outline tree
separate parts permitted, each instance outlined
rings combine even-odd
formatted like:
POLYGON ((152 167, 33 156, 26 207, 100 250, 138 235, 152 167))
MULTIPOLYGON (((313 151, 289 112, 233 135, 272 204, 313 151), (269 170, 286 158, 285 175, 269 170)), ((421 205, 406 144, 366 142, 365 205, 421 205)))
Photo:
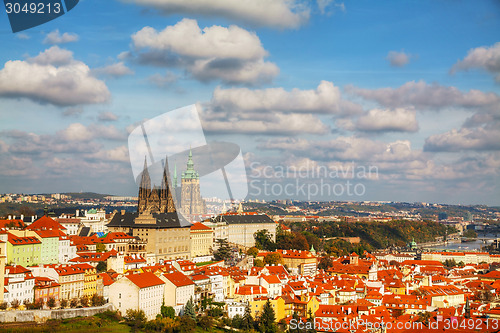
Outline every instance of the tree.
POLYGON ((96 252, 98 253, 105 252, 106 250, 106 248, 104 244, 102 243, 97 243, 96 246, 96 252))
POLYGON ((16 309, 20 306, 20 304, 19 300, 15 299, 11 302, 11 308, 16 309))
POLYGON ((55 297, 50 297, 47 301, 47 306, 51 309, 55 307, 56 306, 56 302, 54 298, 55 297))
POLYGON ((457 264, 455 260, 453 259, 446 259, 444 263, 444 266, 451 268, 457 266, 457 264))
POLYGON ((106 272, 105 271, 107 270, 107 266, 106 262, 102 261, 101 261, 97 264, 96 269, 98 273, 106 272))
POLYGON ((85 295, 80 298, 80 305, 83 307, 88 307, 89 305, 89 299, 87 295, 85 295))
POLYGON ((184 316, 186 316, 190 318, 196 322, 196 314, 193 301, 191 297, 186 303, 184 309, 184 316))
POLYGON ((60 307, 64 309, 65 308, 68 306, 68 300, 66 299, 62 299, 60 302, 60 307))
POLYGON ((179 333, 189 333, 193 332, 196 328, 196 321, 191 318, 188 316, 180 316, 182 317, 178 317, 179 327, 179 333))
POLYGON ((272 240, 272 235, 267 229, 263 229, 254 233, 255 245, 256 248, 262 250, 271 251, 275 251, 276 247, 276 243, 272 240))
POLYGON ((254 259, 254 266, 257 267, 264 267, 265 265, 263 261, 264 260, 258 259, 254 259))
POLYGON ((261 332, 270 333, 275 332, 277 331, 277 327, 275 321, 276 320, 275 313, 269 300, 267 300, 262 309, 262 311, 259 320, 259 328, 261 332))
POLYGON ((199 326, 206 331, 209 331, 213 326, 213 318, 210 316, 202 316, 199 321, 199 326))
POLYGON ((228 239, 217 239, 216 242, 218 246, 217 250, 213 253, 215 260, 219 261, 222 260, 228 260, 232 255, 232 250, 227 240, 228 239))
POLYGON ((175 318, 175 311, 173 307, 169 306, 165 306, 164 301, 160 309, 161 316, 164 318, 171 318, 171 319, 175 318))
POLYGON ((3 301, 5 302, 0 303, 0 310, 6 310, 8 306, 7 302, 3 301))
POLYGON ((477 238, 477 233, 472 229, 467 229, 467 230, 463 232, 463 237, 470 238, 472 239, 477 238))
POLYGON ((106 302, 103 296, 99 296, 96 292, 90 299, 92 306, 101 306, 105 304, 106 302))
POLYGON ((264 258, 264 263, 267 265, 272 265, 283 264, 283 260, 282 255, 278 252, 268 253, 264 258))
POLYGON ((70 307, 72 308, 76 308, 76 307, 78 304, 78 300, 76 298, 72 298, 70 301, 70 307))
POLYGON ((125 316, 128 325, 131 326, 133 332, 143 327, 147 320, 146 316, 143 310, 138 310, 128 309, 126 312, 126 318, 125 316))
POLYGON ((251 310, 249 306, 247 304, 244 315, 241 322, 241 326, 240 328, 246 331, 247 331, 253 328, 254 324, 254 320, 251 314, 251 310))
POLYGON ((237 314, 232 318, 231 323, 231 327, 238 329, 240 329, 242 324, 242 317, 238 314, 237 314))
POLYGON ((326 270, 331 267, 332 267, 333 263, 331 256, 324 256, 322 257, 321 257, 318 265, 318 269, 326 270))
POLYGON ((259 251, 256 247, 252 247, 247 251, 247 255, 250 255, 254 257, 255 258, 256 258, 259 252, 259 251))

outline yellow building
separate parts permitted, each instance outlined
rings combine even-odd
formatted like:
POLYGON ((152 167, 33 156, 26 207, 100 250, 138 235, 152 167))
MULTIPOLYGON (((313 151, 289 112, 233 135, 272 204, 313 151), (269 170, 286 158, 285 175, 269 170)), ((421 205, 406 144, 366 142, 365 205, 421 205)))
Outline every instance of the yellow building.
POLYGON ((275 317, 277 322, 278 322, 287 316, 285 309, 285 301, 282 297, 278 297, 274 299, 270 299, 266 297, 259 297, 249 301, 250 310, 253 318, 258 318, 265 304, 269 300, 272 307, 275 313, 275 317))
POLYGON ((85 264, 79 264, 73 265, 81 268, 84 272, 84 284, 83 295, 89 297, 89 298, 93 296, 93 295, 97 293, 97 281, 98 275, 96 270, 97 269, 92 266, 88 264, 84 263, 85 264))
POLYGON ((200 256, 205 256, 210 255, 210 251, 213 243, 213 231, 211 228, 204 225, 202 223, 196 222, 190 228, 191 253, 192 258, 200 256))
POLYGON ((190 225, 183 226, 176 213, 152 213, 148 212, 140 213, 129 213, 123 212, 116 214, 108 225, 109 232, 124 232, 138 238, 142 241, 146 242, 146 253, 155 255, 155 262, 180 259, 190 259, 191 255, 190 244, 190 225))

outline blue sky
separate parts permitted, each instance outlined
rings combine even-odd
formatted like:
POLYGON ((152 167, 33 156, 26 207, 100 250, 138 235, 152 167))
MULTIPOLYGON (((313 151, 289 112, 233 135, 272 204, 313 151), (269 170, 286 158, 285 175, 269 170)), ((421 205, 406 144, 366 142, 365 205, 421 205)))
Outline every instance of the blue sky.
MULTIPOLYGON (((81 0, 77 7, 58 19, 13 35, 5 11, 0 14, 0 192, 33 193, 81 191, 134 195, 137 191, 130 166, 127 137, 140 122, 176 108, 197 103, 207 140, 239 143, 251 185, 249 198, 276 199, 415 201, 498 205, 500 158, 500 4, 496 1, 381 1, 189 0, 81 0), (338 171, 372 166, 378 171, 369 177, 314 176, 314 170, 338 171), (346 191, 304 195, 299 186, 325 183, 346 191), (294 184, 294 191, 265 194, 264 183, 283 185, 294 184), (301 167, 305 174, 299 179, 277 172, 301 167), (364 189, 353 195, 347 195, 347 181, 364 189)), ((202 186, 203 195, 219 195, 207 186, 202 186)))

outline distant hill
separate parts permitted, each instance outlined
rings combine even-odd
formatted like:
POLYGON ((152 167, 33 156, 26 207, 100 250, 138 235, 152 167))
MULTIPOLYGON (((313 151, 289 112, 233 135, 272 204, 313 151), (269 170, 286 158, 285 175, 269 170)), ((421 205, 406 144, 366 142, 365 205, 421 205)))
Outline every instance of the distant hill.
POLYGON ((105 199, 103 198, 110 195, 108 194, 102 194, 91 192, 70 192, 68 193, 64 193, 62 194, 68 195, 75 199, 105 199))

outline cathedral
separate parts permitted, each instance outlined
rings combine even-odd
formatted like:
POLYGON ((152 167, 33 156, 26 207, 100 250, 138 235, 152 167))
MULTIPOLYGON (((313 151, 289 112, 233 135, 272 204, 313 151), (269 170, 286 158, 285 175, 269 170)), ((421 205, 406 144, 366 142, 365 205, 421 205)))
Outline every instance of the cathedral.
POLYGON ((189 152, 186 171, 183 172, 181 178, 181 187, 177 188, 177 171, 176 165, 174 171, 173 184, 168 183, 170 178, 168 164, 166 160, 163 172, 162 183, 159 189, 157 186, 151 187, 151 181, 147 167, 147 161, 145 163, 139 187, 138 204, 138 213, 148 212, 155 213, 171 213, 180 211, 188 218, 193 215, 200 215, 206 213, 206 204, 201 196, 199 174, 194 168, 191 149, 189 152))
POLYGON ((146 159, 145 160, 144 168, 142 173, 141 182, 139 186, 138 205, 138 213, 150 212, 151 213, 175 213, 176 209, 171 189, 169 185, 167 174, 168 170, 168 163, 166 158, 165 163, 162 180, 161 187, 154 186, 154 188, 151 188, 151 181, 148 170, 146 159))

